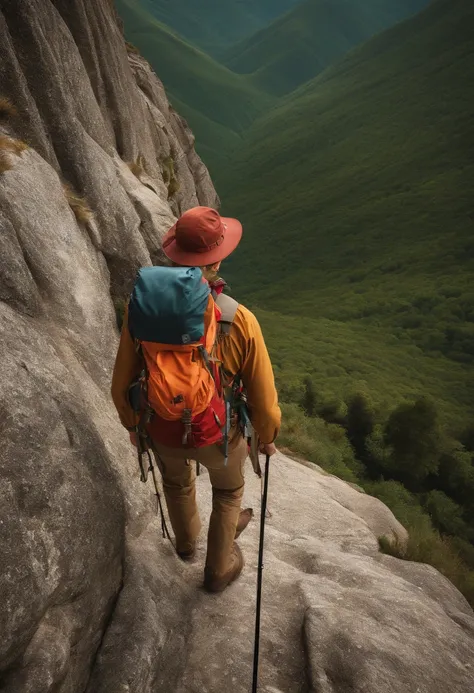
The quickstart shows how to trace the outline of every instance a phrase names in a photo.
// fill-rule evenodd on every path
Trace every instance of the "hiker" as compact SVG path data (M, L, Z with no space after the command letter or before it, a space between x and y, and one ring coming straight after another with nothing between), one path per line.
M242 226L236 219L224 219L213 208L197 207L185 212L164 238L163 249L172 266L141 269L143 288L138 280L125 314L113 376L112 395L122 423L131 433L131 441L135 443L136 414L130 404L129 385L143 369L143 361L136 348L135 331L147 334L148 324L141 327L134 311L139 302L142 311L164 309L162 315L169 315L169 296L173 289L175 305L182 294L188 296L187 303L179 309L183 314L202 301L203 320L209 335L216 310L221 319L207 353L200 345L207 370L216 363L222 364L219 371L228 385L242 383L252 425L261 442L259 451L273 456L281 419L271 363L258 321L250 311L222 293L226 283L218 278L221 262L235 250L242 237ZM186 420L185 412L177 422L161 419L163 407L174 405L183 408L182 397L176 397L170 404L167 400L154 407L148 431L162 477L165 497L179 557L185 561L193 559L201 526L196 500L194 460L207 468L212 486L213 506L209 525L204 587L208 592L221 592L241 574L244 564L242 553L235 540L251 519L251 510L240 511L244 487L244 464L248 454L248 445L234 411L223 410L223 417L212 410L213 415L206 425L214 430L211 444L202 444L207 434L201 419ZM176 344L176 339L166 333L183 315L156 321L161 334L155 332L152 347L147 349L148 356L156 346L157 363L166 364L169 357L169 380L182 378L184 369L200 367L201 379L208 373L194 354L186 367L178 367L176 374L174 357L183 359L192 335L184 335L178 354L153 343ZM141 291L150 296L152 277L158 278L157 289L163 295L154 301L141 301ZM201 444L193 446L195 440L196 430L201 437ZM181 427L179 439L174 434L177 424ZM226 420L229 432L223 424L222 418ZM184 378L190 380L191 376L184 372ZM221 404L216 398L214 408ZM209 408L201 416L208 416Z

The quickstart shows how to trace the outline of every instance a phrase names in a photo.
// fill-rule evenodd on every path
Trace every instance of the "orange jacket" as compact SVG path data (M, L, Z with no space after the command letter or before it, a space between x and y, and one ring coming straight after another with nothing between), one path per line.
M246 392L253 425L263 443L272 443L278 435L281 422L281 416L272 367L260 326L255 316L243 306L239 304L229 335L219 343L219 357L226 371L234 376L240 373ZM122 423L126 428L132 428L136 423L136 417L128 401L128 389L131 382L141 370L141 362L128 328L128 314L125 310L123 326L112 379L112 397Z

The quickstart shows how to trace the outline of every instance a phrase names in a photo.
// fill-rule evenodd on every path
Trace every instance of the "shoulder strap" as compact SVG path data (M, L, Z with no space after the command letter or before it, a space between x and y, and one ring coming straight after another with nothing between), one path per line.
M219 323L220 329L220 333L224 335L228 335L234 320L239 304L235 299L228 295L221 293L215 300L222 314Z

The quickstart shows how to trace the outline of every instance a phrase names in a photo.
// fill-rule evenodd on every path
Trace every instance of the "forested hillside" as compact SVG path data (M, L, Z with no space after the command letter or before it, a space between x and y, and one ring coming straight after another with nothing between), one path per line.
M146 10L144 0L116 0L117 8L124 23L127 38L159 73L172 104L189 122L198 141L198 149L214 172L225 164L225 153L235 145L244 129L250 125L258 114L268 110L273 102L271 97L255 89L246 77L234 73L197 48L186 41L159 21Z
M136 5L140 4L158 19L176 31L192 43L203 48L211 54L255 32L295 5L300 0L201 0L197 2L193 0L134 0Z
M236 289L263 306L286 313L321 317L385 329L404 342L411 341L428 353L442 354L459 363L471 363L474 356L472 197L474 136L471 124L474 101L473 90L466 87L474 80L474 7L463 0L439 0L417 17L372 40L313 81L254 126L220 182L226 213L237 214L245 221L246 242L229 268Z
M228 67L238 73L253 75L254 85L276 95L284 95L315 76L354 47L380 31L415 13L426 5L429 0L306 0L296 5L292 11L230 49L225 55L225 61Z

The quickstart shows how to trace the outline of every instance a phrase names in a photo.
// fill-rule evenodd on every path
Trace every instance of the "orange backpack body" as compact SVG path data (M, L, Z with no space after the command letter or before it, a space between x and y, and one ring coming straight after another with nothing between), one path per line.
M210 286L202 277L201 271L196 268L171 268L153 267L140 270L129 307L129 320L130 332L136 341L144 362L144 372L140 381L140 409L147 431L153 440L172 448L198 448L226 441L230 415L226 391L231 383L223 382L223 374L217 356L218 339L222 331L221 326L222 313L211 294Z

